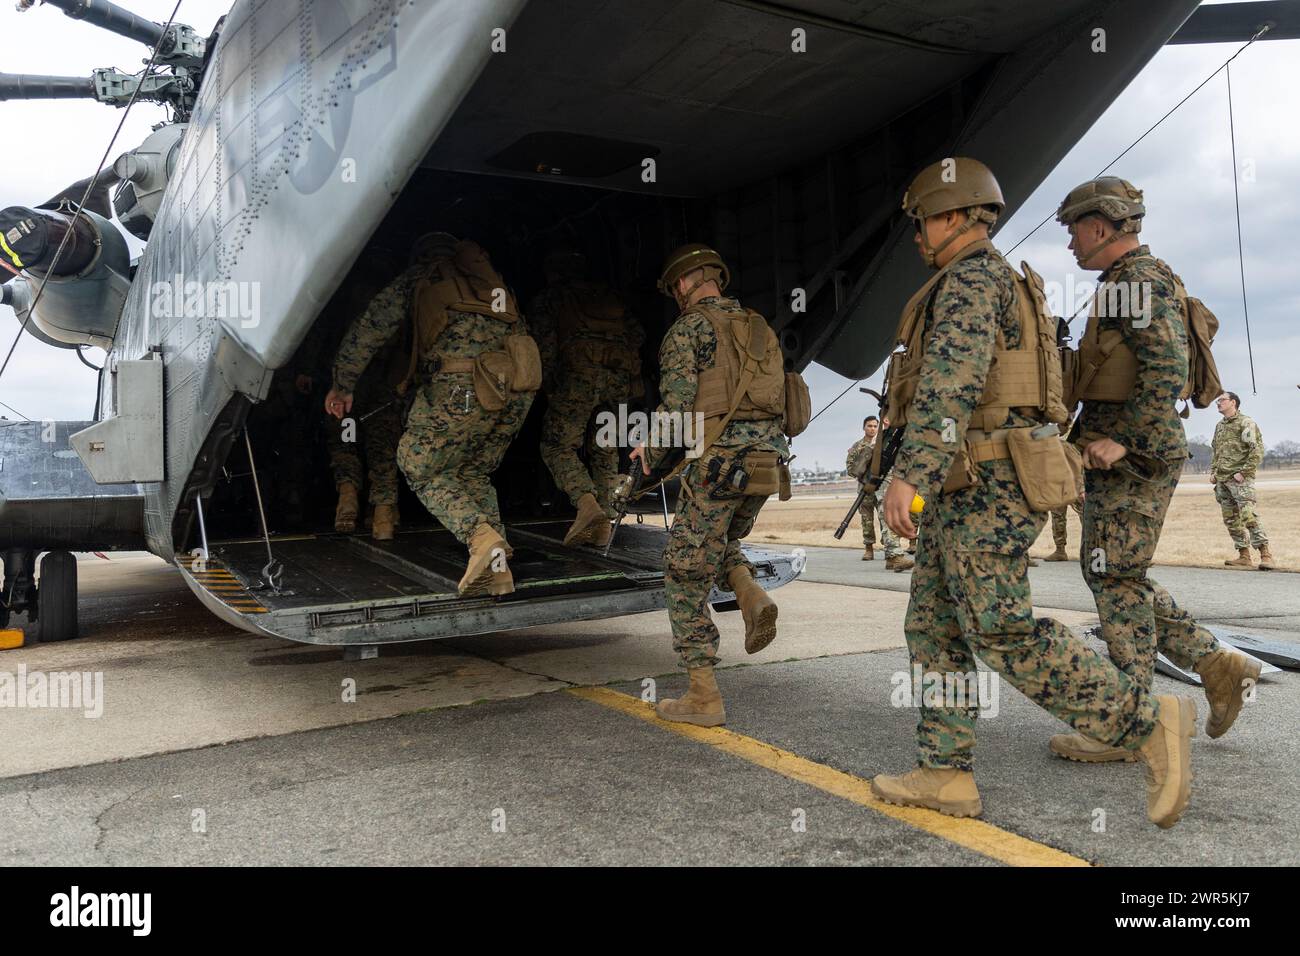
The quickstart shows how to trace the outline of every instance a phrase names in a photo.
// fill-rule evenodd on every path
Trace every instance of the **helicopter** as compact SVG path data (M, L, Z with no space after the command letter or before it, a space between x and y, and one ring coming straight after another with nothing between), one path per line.
M238 0L207 37L182 24L156 24L103 0L46 0L72 18L139 41L152 51L143 74L98 68L89 78L0 74L0 100L90 98L119 109L141 100L167 104L172 118L106 167L36 206L0 209L0 288L24 330L52 348L106 349L93 421L0 424L0 550L5 566L1 617L26 611L46 641L77 635L75 551L147 550L174 564L203 605L238 628L372 657L381 645L644 612L665 607L662 564L670 495L646 505L608 553L562 545L568 516L537 455L541 400L495 476L513 548L514 595L462 599L455 588L465 551L444 528L409 524L389 543L292 520L281 493L292 472L324 473L322 449L288 454L282 442L285 383L304 347L324 335L322 317L374 261L401 256L419 234L440 228L477 239L509 281L536 289L545 242L560 235L598 265L650 328L673 319L654 285L665 252L686 240L709 241L732 266L732 290L772 323L790 371L815 361L853 379L872 373L892 348L896 315L925 275L898 199L914 171L942 156L973 155L997 171L1010 217L1164 43L1247 40L1269 25L1268 39L1300 36L1297 4L1284 0L1199 7L1195 0L931 1L923 7L829 5L811 0L305 0L271 3ZM802 556L745 545L764 588L787 584L802 571ZM1106 36L1109 73L1100 83L1091 63L1099 30ZM653 388L657 342L649 335L643 363ZM735 609L729 592L714 591L715 608ZM133 259L121 230L146 242Z

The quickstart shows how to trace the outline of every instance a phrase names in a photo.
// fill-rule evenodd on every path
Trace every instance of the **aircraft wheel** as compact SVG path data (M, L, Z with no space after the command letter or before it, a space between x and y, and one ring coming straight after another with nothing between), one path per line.
M41 574L37 594L38 612L37 617L39 642L57 642L73 639L78 636L77 599L77 569L75 556L69 551L55 551L47 553L41 563Z

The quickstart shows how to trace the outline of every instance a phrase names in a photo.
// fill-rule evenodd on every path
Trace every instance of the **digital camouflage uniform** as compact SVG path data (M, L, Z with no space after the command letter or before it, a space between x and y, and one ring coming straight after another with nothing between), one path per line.
M1212 444L1212 472L1215 483L1215 496L1221 508L1224 523L1236 548L1240 550L1252 546L1259 550L1268 544L1268 537L1259 520L1256 510L1255 480L1257 469L1264 457L1264 444L1260 430L1253 420L1237 411L1231 418L1223 418L1216 426ZM1239 483L1233 477L1239 473L1245 479Z
M1068 543L1067 528L1067 509L1072 508L1078 516L1082 517L1082 496L1066 506L1051 511L1051 521L1053 541L1057 551L1062 553L1066 552ZM1081 463L1078 459L1079 453L1072 445L1066 444L1067 453L1075 458L1077 464L1081 469ZM1066 426L1062 426L1062 431L1067 431Z
M504 536L495 489L490 480L510 443L523 424L535 393L511 393L503 410L487 412L475 396L472 372L419 374L413 384L415 395L398 448L397 461L409 484L426 508L463 543L467 541L479 522L486 522ZM407 319L416 282L428 274L428 263L416 263L385 288L345 333L334 364L334 386L352 392L367 364ZM447 358L472 358L483 352L503 350L506 335L527 333L523 320L508 323L488 316L448 310L448 324L433 346Z
M368 500L371 505L397 505L399 495L399 482L396 455L402 432L402 416L403 400L392 384L389 373L390 361L400 364L405 359L394 341L386 344L366 368L357 383L351 412L342 421L331 418L327 426L327 445L335 486L350 483L358 488L368 487ZM369 482L363 481L363 463L358 451L358 438L364 447ZM395 340L403 338L403 332L399 330Z
M544 289L530 304L528 319L540 351L548 406L543 420L540 453L556 484L576 507L583 494L592 494L608 516L615 517L609 497L618 478L619 451L617 447L602 447L594 440L586 441L586 464L579 458L578 450L583 447L592 415L599 410L616 407L642 391L639 370L617 366L629 364L618 360L598 361L608 346L613 354L638 356L645 334L639 322L629 315L624 323L624 335L615 338L587 332L567 342L560 342L555 313L561 308L564 282Z
M776 452L788 459L789 451L780 416L766 421L730 421L717 442L687 469L665 553L665 587L674 645L682 667L691 668L716 665L719 633L710 616L707 599L715 584L726 590L728 573L739 565L752 569L739 544L750 532L766 498L733 493L715 499L718 490L705 484L702 463L719 454L728 462L740 450ZM718 339L708 319L693 311L679 317L666 334L659 351L661 404L659 410L689 415L695 406L699 373L714 366ZM745 310L734 298L709 296L698 303L743 315Z
M1167 475L1146 483L1122 468L1086 469L1081 556L1082 573L1095 598L1103 640L1107 643L1112 661L1144 687L1151 688L1157 649L1182 668L1190 670L1219 645L1211 634L1199 626L1147 572L1187 453L1186 438L1175 406L1188 374L1188 345L1172 274L1142 245L1118 258L1101 276L1101 283L1135 283L1149 309L1140 316L1102 315L1097 318L1100 330L1120 330L1139 364L1133 395L1125 402L1084 401L1080 417L1082 432L1105 435L1131 451L1167 462Z
M1134 749L1153 732L1157 710L1149 688L1131 679L1055 620L1033 617L1027 573L1027 551L1043 528L1045 515L1030 511L1010 459L981 462L977 466L981 481L970 488L939 494L989 374L999 328L1007 349L1018 346L1021 334L1011 268L985 244L965 248L934 290L926 316L926 344L915 396L908 408L903 442L892 472L895 478L913 484L925 499L926 531L918 545L905 630L912 662L926 673L973 675L978 657L1034 702L1091 738ZM977 707L933 707L922 704L918 724L918 764L922 767L972 770ZM1002 427L1023 427L1038 423L1009 411ZM956 424L955 441L944 442L946 419Z
M881 539L887 558L904 555L906 551L897 535L892 532L884 521L883 510L884 495L888 485L888 476L877 489L875 493L867 495L859 509L863 531L864 547L870 548L874 547L876 537L873 516L879 519ZM860 455L871 455L875 444L862 437L849 448L846 461L846 469L852 473Z

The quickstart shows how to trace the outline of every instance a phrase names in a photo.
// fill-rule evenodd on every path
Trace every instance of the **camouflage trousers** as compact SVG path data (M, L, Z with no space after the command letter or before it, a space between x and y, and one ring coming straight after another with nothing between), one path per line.
M1101 624L1100 634L1108 646L1112 662L1145 688L1151 688L1157 650L1184 669L1189 669L1219 646L1215 638L1181 609L1165 589L1147 575L1183 462L1171 462L1166 477L1146 483L1119 468L1085 470L1086 495L1083 507L1081 566L1086 583L1093 592Z
M628 373L597 367L575 369L567 367L560 376L560 384L548 397L548 406L543 420L540 453L558 488L566 494L574 506L584 494L593 494L606 513L613 517L610 496L618 478L618 447L601 447L593 440L587 443L587 465L577 455L587 435L589 421L595 411L627 401L630 388Z
M1247 478L1239 484L1230 478L1224 481L1217 481L1215 485L1215 496L1220 506L1224 523L1232 539L1234 547L1240 550L1252 546L1258 549L1268 544L1268 536L1262 527L1256 511L1257 501L1254 478Z
M1088 737L1135 750L1154 730L1157 708L1150 692L1052 618L1033 618L1026 553L1042 529L1046 516L1030 512L1009 460L981 464L982 483L938 498L926 505L926 533L919 539L904 630L913 668L945 687L974 686L977 658L1035 703ZM944 695L942 704L922 697L917 732L919 766L972 770L978 707L970 700Z
M533 393L514 393L501 411L490 412L483 408L475 395L471 373L442 373L425 382L418 391L398 447L397 462L409 484L426 508L464 544L480 522L486 522L504 536L496 493L491 480L510 443L523 424L533 400Z
M1077 515L1082 515L1082 503L1076 500L1068 506L1051 511L1051 521L1053 541L1057 551L1065 551L1068 545L1067 528L1067 507L1072 508Z
M704 470L697 462L685 473L674 519L664 554L666 595L674 647L684 668L716 665L719 633L710 615L708 597L714 585L728 591L727 576L732 569L741 566L753 568L742 553L739 541L749 534L767 497L732 494L719 498L710 497L710 487L703 484ZM716 446L700 458L701 462L720 453ZM721 471L724 475L729 467L729 459Z
M887 558L902 556L907 553L907 549L900 538L889 528L886 522L883 508L886 494L892 481L892 476L886 476L877 489L873 501L881 529L881 539ZM868 526L868 520L864 511L863 518L864 529ZM867 541L868 546L873 542ZM867 534L864 530L864 539Z
M368 497L370 505L397 505L399 485L396 455L402 432L402 401L382 374L371 374L369 369L359 381L354 394L354 402L351 414L342 421L329 417L327 428L327 445L335 486L350 483L359 489L364 486L362 461L358 451L358 433L364 448L369 480Z

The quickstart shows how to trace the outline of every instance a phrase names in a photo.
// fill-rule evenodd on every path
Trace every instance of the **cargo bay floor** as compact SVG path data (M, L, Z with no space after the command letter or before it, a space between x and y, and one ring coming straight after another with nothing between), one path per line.
M911 766L914 711L890 705L896 676L908 670L901 629L907 577L859 562L855 551L811 548L804 579L780 590L782 636L760 656L744 656L738 614L720 614L727 668L719 674L730 718L726 730L704 731L656 722L641 697L650 688L671 696L685 683L673 666L665 613L388 648L375 660L346 662L337 651L248 636L207 615L169 566L147 557L81 560L83 635L79 641L0 652L0 672L102 672L103 714L91 720L71 709L0 709L0 864L775 863L812 864L1295 864L1300 857L1300 797L1293 783L1300 752L1300 675L1287 671L1266 681L1228 736L1195 740L1193 802L1179 826L1164 833L1145 822L1143 773L1137 765L1085 766L1052 758L1045 740L1062 726L1003 684L995 715L981 721L976 773L986 808L982 822L958 821L925 811L899 811L873 801L866 783L877 772L899 772ZM1300 606L1293 575L1160 568L1155 575L1201 619L1300 644ZM1032 570L1035 595L1054 616L1077 628L1096 621L1076 567L1061 563ZM1204 722L1201 692L1160 675L1158 689L1193 694Z

